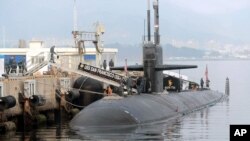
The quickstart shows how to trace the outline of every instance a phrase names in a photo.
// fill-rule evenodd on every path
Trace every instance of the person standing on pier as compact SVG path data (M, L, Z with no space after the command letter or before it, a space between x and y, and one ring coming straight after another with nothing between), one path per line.
M203 89L204 82L202 77L200 81L201 89Z
M114 63L112 59L109 61L109 68L114 67Z
M107 87L104 92L107 96L111 96L112 94L112 90L111 86L107 86Z
M103 66L104 70L106 70L107 64L106 60L103 61Z
M50 56L51 54L50 62L55 63L54 58L54 54L57 55L54 50L55 46L52 46L50 49Z

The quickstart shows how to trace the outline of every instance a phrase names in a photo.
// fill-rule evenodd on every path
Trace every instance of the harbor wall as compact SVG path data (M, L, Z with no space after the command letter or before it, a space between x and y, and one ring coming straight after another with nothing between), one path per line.
M59 77L52 75L43 75L41 76L35 76L17 77L1 78L0 81L0 86L2 91L0 97L12 96L14 97L16 101L16 105L14 107L3 110L2 113L6 118L11 117L17 116L23 114L24 110L24 105L26 106L25 108L27 108L25 112L30 112L32 115L32 110L36 109L36 112L46 111L49 110L53 110L59 107L58 101L56 100L56 96L60 98L60 100L62 100L61 98L65 98L65 96L66 92L70 90L74 82L79 76L75 75L68 77ZM44 104L40 104L39 106L35 106L31 105L30 100L31 96L32 96L34 95L38 96L44 100ZM30 82L34 82L34 88L30 91L30 87L25 86L25 83L28 83L33 84L33 83ZM63 80L68 80L68 85L66 86L61 84L62 79ZM60 90L60 95L56 95L56 89ZM66 104L65 102L62 104ZM64 106L66 105L62 105L60 106ZM32 91L34 92L29 92Z

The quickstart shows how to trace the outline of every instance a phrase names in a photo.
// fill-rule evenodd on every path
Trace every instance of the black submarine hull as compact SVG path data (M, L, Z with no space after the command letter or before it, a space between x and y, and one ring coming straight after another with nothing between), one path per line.
M135 125L147 123L160 121L179 116L201 109L214 104L221 100L224 95L215 91L209 90L204 90L202 91L191 91L178 93L164 94L145 94L129 96L124 98L106 97L89 105L79 113L71 120L70 125L71 129L79 129L87 127L100 127L128 125Z

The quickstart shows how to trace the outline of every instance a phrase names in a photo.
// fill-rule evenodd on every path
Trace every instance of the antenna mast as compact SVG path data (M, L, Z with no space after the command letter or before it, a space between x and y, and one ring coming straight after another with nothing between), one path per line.
M76 0L74 0L74 4L73 17L74 17L73 22L74 26L73 24L73 31L77 31L77 13Z
M148 40L150 43L151 39L151 33L150 29L151 31L150 26L151 26L150 23L150 0L148 0L148 4L147 17L147 24L148 36Z
M155 0L153 4L154 11L155 15L154 14L155 18L154 16L155 22L154 24L155 30L154 36L155 40L155 44L158 45L160 44L159 29L159 1L157 0Z

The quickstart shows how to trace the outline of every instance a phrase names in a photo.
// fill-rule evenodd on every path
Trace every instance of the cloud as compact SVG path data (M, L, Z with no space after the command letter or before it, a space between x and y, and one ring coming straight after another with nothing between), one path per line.
M162 1L165 2L170 3L179 7L191 10L198 13L203 14L224 14L229 13L240 10L245 9L250 7L250 1L248 0L169 0L167 1Z

